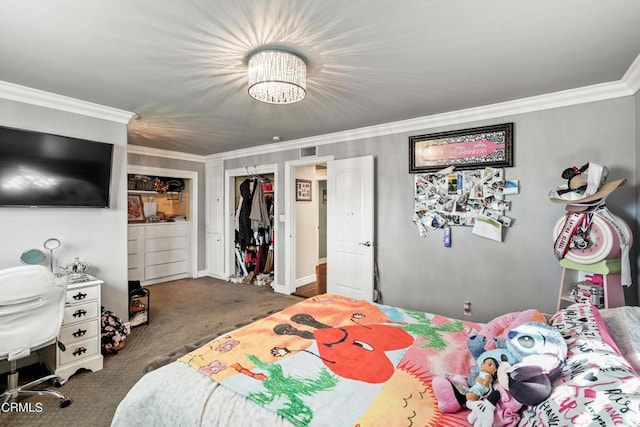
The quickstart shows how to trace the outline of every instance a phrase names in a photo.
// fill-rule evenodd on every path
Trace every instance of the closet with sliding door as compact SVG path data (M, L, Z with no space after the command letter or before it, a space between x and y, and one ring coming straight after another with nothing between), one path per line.
M235 178L235 235L234 242L235 266L236 272L230 280L234 282L264 286L269 286L273 280L274 262L274 178L273 174L251 174Z

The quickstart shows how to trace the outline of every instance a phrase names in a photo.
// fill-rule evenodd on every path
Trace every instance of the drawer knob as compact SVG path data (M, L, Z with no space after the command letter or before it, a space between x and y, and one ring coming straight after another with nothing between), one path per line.
M73 336L77 338L78 337L80 337L86 334L87 332L87 330L78 329L76 332L72 333Z
M79 309L74 312L73 315L74 318L79 317L85 316L87 314L86 310Z
M76 349L72 353L74 357L80 356L85 353L86 353L87 349L84 347L80 347Z
M72 298L76 301L85 299L87 297L87 293L85 293L79 292L79 293L73 296Z

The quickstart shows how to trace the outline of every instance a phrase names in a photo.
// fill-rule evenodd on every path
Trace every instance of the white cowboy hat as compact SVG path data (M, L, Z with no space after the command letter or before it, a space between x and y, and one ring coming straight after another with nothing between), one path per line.
M604 166L591 162L579 168L576 167L565 169L562 174L563 178L568 179L568 183L553 190L549 194L549 199L555 203L560 203L573 206L574 208L587 208L597 203L593 203L605 198L619 187L625 184L627 178L606 182L608 175L608 171Z

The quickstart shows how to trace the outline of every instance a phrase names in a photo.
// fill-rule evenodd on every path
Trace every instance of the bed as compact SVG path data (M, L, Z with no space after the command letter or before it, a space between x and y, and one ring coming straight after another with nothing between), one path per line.
M113 427L146 425L189 426L451 426L469 425L467 408L448 413L440 411L432 387L432 378L448 373L466 376L475 362L467 348L467 336L482 328L482 324L325 294L298 303L284 310L222 335L167 364L145 374L118 406L112 421ZM517 422L519 426L582 425L640 425L640 361L640 332L635 330L640 323L638 307L598 310L592 304L575 304L550 316L549 324L560 331L567 344L567 359L548 399L534 406L525 406L519 412Z

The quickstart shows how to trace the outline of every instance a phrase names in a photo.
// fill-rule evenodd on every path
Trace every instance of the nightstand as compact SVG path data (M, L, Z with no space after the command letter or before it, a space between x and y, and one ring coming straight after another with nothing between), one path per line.
M68 378L81 369L89 370L95 372L103 369L103 357L101 353L101 285L105 282L92 276L84 274L67 278L67 290L65 304L65 311L57 345L46 348L43 356L44 362L48 369L60 377L60 384L64 384Z

